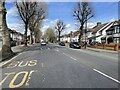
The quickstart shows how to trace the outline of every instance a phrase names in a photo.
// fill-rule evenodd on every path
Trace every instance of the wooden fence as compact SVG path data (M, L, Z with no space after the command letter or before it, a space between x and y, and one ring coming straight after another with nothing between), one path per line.
M97 44L96 43L95 48L102 49L111 50L118 51L120 46L119 44Z

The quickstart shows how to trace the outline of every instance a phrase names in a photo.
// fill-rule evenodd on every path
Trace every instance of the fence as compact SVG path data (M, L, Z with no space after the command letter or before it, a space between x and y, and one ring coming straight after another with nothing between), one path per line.
M120 46L119 44L97 44L96 43L95 48L101 49L105 49L110 50L118 51Z

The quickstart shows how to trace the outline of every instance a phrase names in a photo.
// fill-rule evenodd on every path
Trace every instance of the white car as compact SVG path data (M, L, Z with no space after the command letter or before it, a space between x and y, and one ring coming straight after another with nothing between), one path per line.
M47 43L44 41L42 41L41 44L41 46L45 46Z

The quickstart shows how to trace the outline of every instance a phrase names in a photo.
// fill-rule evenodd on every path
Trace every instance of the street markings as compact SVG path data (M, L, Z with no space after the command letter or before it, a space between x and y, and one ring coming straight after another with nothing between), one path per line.
M8 75L0 82L0 86L3 84L10 75L15 74L15 72L11 72L13 73L5 73L5 75Z
M25 82L28 75L28 72L26 71L22 71L18 73L17 73L12 80L9 85L9 88L17 88L23 85ZM15 81L20 74L24 74L24 75L20 83L18 84L14 84Z
M69 57L72 59L76 61L78 59L76 59L72 57Z
M11 68L20 67L24 67L28 66L29 67L36 66L37 64L37 60L31 60L29 61L19 61L13 62L7 66L7 68Z
M29 82L33 73L38 71L36 70L32 70L30 71L22 71L16 72L4 73L4 77L5 76L2 80L1 82L0 80L0 86L6 82L4 81L7 81L8 80L11 75L12 77L12 78L10 82L9 83L8 87L11 88L18 88L24 85L29 86ZM17 68L15 67L21 68L25 67L29 66L27 67L32 67L37 65L37 60L32 60L28 61L18 61L10 63L7 67L8 68L12 69L10 68ZM17 84L15 83L20 77L21 81L18 83ZM22 79L21 77L22 74Z
M29 86L29 82L31 78L33 72L38 72L36 71L38 70L34 71L36 70L32 70L31 72L30 70L30 73L26 82L26 86Z
M44 67L43 64L44 63L41 63L42 69Z
M12 61L16 58L22 54L24 53L21 53L11 59L2 63L0 63L0 67L2 67L2 66L7 64L8 63Z
M5 73L5 76L4 79L0 82L0 87L4 82L7 81L8 78L9 78L11 75L14 75L12 80L10 81L10 83L9 83L9 88L18 88L24 85L24 84L27 86L29 85L29 81L30 81L31 77L34 72L37 72L37 70L31 70L30 72L29 71L11 72L11 73ZM19 78L20 77L20 75L23 75L21 82L17 84L15 84L16 79L17 80L17 78ZM26 84L25 83L26 83Z
M58 48L57 50L56 48L55 51L59 52Z
M63 53L65 56L69 57L74 60L76 61L78 60L74 58L67 54Z
M93 69L93 70L106 77L120 84L120 80L119 82L117 79L115 79L112 77L96 69Z
M48 49L49 50L50 50L49 46Z

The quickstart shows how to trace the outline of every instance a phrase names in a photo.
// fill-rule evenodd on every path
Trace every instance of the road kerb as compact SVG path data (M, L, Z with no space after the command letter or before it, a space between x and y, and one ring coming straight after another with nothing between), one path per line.
M1 62L0 64L0 68L5 65L9 63L19 56L20 55L23 53L19 53L18 55L7 61Z

